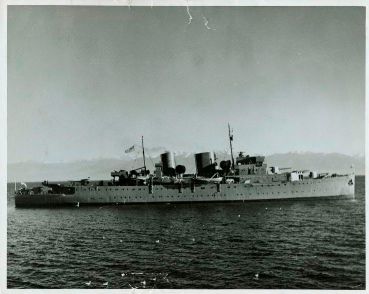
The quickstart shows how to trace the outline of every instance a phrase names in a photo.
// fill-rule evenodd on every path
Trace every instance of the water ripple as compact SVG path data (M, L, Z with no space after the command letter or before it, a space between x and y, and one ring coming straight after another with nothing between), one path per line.
M200 204L141 206L81 207L77 209L15 209L11 193L8 194L8 288L186 288L201 289L237 288L336 289L365 289L365 177L356 177L356 200L328 201L323 200L267 202L228 204Z

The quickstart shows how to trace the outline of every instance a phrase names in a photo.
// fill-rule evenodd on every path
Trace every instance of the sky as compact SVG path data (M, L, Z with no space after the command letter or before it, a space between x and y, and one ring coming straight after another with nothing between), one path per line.
M234 129L234 148L252 154L269 154L295 151L304 152L336 152L350 155L365 154L365 8L355 7L189 7L142 7L8 6L8 163L25 161L58 162L103 158L122 157L126 148L139 143L143 135L147 147L162 146L172 151L194 152L228 150L227 123Z

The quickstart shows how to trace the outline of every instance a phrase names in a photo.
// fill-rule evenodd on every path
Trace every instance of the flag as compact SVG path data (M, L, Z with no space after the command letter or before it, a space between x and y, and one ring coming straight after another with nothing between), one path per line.
M134 145L129 148L125 150L125 153L129 153L135 150L135 146Z

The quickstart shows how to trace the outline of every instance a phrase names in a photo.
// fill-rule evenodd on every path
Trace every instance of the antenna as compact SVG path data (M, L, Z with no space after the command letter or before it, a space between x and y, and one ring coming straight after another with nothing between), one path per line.
M232 165L232 169L234 169L234 162L233 151L232 144L233 138L233 134L231 134L230 124L228 122L228 132L230 145L231 155Z
M142 138L142 145L143 157L144 169L146 173L146 168L145 157L145 153L144 146L143 135Z

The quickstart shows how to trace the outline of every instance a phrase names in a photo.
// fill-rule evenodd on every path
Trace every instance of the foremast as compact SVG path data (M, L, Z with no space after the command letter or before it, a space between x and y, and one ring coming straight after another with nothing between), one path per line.
M234 165L233 149L232 145L233 137L233 133L231 131L230 125L228 122L228 133L230 146L231 156L232 166L232 170L234 170L235 164Z

